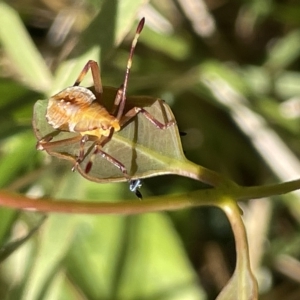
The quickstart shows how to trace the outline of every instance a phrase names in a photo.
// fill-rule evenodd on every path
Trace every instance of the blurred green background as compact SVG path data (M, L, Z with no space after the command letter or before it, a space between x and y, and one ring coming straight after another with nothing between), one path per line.
M170 105L176 117L180 130L188 134L181 139L187 159L224 174L242 185L258 185L295 179L300 175L299 155L300 117L300 4L296 1L248 0L168 0L162 1L114 0L56 1L44 0L0 1L0 187L30 195L93 201L113 201L134 198L125 183L101 184L90 182L71 171L71 163L54 158L35 150L36 141L31 126L33 104L72 84L88 59L100 61L103 85L118 87L122 82L131 41L137 21L144 16L147 23L141 35L134 58L128 93L162 98ZM14 242L26 236L42 218L43 214L0 208L0 299L214 299L230 277L235 265L235 248L230 226L223 213L219 209L207 208L123 217L50 214L35 234L14 251ZM300 299L299 194L287 196L253 201L242 205L246 227L248 231L252 265L259 282L261 299ZM198 182L174 176L165 176L145 180L142 189L143 197L190 191L205 187Z

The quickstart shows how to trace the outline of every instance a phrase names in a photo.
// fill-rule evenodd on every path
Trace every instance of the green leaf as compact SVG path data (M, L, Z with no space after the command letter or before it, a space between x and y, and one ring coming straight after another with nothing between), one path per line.
M37 231L43 223L45 219L45 217L42 217L38 224L31 229L30 230L26 235L18 239L11 242L0 249L0 262L2 262L4 260L15 251L32 237Z
M17 70L22 77L22 81L36 90L46 92L51 87L52 76L41 55L36 48L33 42L29 36L18 14L13 9L3 2L0 2L0 42L2 45L6 54Z
M22 133L14 136L6 140L5 147L6 148L2 147L2 156L0 156L0 174L4 174L0 178L0 187L4 187L10 183L26 170L27 171L31 166L32 158L35 154L34 146L34 137L30 131L25 131Z
M294 30L282 38L277 41L270 50L265 65L272 70L281 70L287 67L297 59L299 58L300 44L300 30Z
M34 100L41 96L37 93L16 82L11 80L3 79L0 82L0 93L1 97L0 104L0 113L1 117L0 122L0 139L10 137L15 134L26 129L30 128L30 126L32 115L32 105L34 104Z
M141 113L119 132L114 134L112 140L105 145L103 150L123 164L126 168L129 174L134 178L142 178L165 174L171 174L179 162L186 160L183 153L181 145L180 137L177 126L172 126L166 129L158 129L147 119ZM121 181L125 180L123 174L115 165L98 155L96 156L91 170L88 175L84 171L93 151L92 146L93 142L87 142L85 151L91 151L80 165L79 172L85 177L91 180L100 182L111 181ZM160 99L150 97L142 96L137 97L133 96L127 98L125 111L135 106L144 107L150 114L163 123L174 119L173 113L167 104ZM45 117L47 105L47 101L42 100L37 102L34 108L34 115L33 124L37 138L40 139L55 130L48 124ZM46 151L50 154L58 157L75 161L76 157L79 153L80 143L78 142L69 145L64 145L60 144ZM105 87L103 95L104 95L105 107L112 107L112 105L117 89L113 88ZM60 132L52 141L63 140L77 135L75 133Z
M21 300L29 299L33 300L37 299L41 299L41 295L46 291L57 270L60 266L68 251L73 239L79 224L78 219L76 216L52 214L47 219L41 229L39 242L34 249L34 257L26 283ZM57 185L56 192L56 197L62 197L71 199L83 197L84 193L84 183L79 176L70 172L60 183L60 185Z
M100 64L111 55L112 49L121 43L127 33L134 28L134 21L136 20L136 16L141 6L145 4L146 0L129 0L115 1L105 0L101 6L100 12L82 34L77 44L68 59L59 65L51 91L51 93L55 93L67 86L70 82L74 81L88 60L94 60L99 62Z
M6 236L7 236L10 231L12 225L16 217L16 211L5 207L1 207L0 210L0 218L1 222L0 231L0 248L4 244ZM1 249L0 249L1 252L3 250Z
M121 217L117 216L104 216L90 217L88 222L78 236L72 247L67 261L68 271L73 281L85 295L89 299L190 299L205 299L204 294L197 282L196 275L187 259L177 234L166 215L157 213L138 216Z

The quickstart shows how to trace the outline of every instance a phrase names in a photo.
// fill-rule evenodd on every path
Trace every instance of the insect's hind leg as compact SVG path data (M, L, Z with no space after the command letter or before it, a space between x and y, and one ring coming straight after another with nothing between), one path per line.
M138 114L141 113L154 125L158 128L161 129L165 129L176 124L176 121L174 120L169 121L165 124L162 123L156 119L156 118L143 108L139 107L134 107L125 114L120 121L120 125L121 127L131 120L134 117Z

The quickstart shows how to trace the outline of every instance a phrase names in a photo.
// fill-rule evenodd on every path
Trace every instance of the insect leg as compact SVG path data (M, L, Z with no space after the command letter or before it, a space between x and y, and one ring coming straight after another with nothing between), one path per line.
M122 118L124 110L126 98L126 93L128 82L129 75L132 64L132 60L135 48L140 34L143 28L145 22L145 18L142 18L139 23L137 27L135 35L131 45L131 47L126 69L124 81L122 87L121 85L122 90L122 94L120 99L114 101L119 101L120 103L117 115L117 119L119 120Z
M91 156L90 161L87 163L85 171L87 173L89 173L92 167L93 163L94 160L97 154L99 154L108 161L120 169L124 176L127 180L130 180L130 176L128 174L126 167L119 161L101 149L102 147L102 145L100 144L96 144L94 149L95 149Z
M126 113L122 119L120 121L120 125L121 127L126 124L129 120L136 116L138 113L142 113L148 120L158 128L161 129L165 129L176 124L176 120L172 120L164 124L157 120L156 118L143 108L139 107L134 107Z
M85 135L81 137L80 143L80 147L78 156L75 163L72 168L73 173L77 168L80 163L84 160L85 156L85 154L84 147L86 143L89 139L89 136L87 135Z
M74 86L78 86L81 82L87 73L89 69L91 69L95 90L97 93L101 95L103 93L102 80L101 82L100 70L99 66L97 62L92 60L89 60L86 64L83 69L80 73L77 79L74 84Z
M78 142L81 138L81 136L79 135L71 138L55 141L51 142L52 138L56 135L54 135L51 133L38 141L36 146L37 150L45 150L53 148L59 146L63 146L68 144L72 144ZM55 133L57 132L52 132Z
M37 150L43 150L43 144L46 144L50 142L54 137L60 133L59 129L54 131L46 135L37 142L36 147Z
M78 165L84 160L85 156L85 154L84 147L87 141L92 139L87 135L83 135L85 136L78 135L71 138L55 141L51 142L51 140L55 135L55 133L57 134L56 130L55 132L51 133L47 135L43 138L39 140L36 146L37 150L49 150L52 148L61 146L65 146L69 144L73 144L79 142L80 142L80 149L75 163L73 167L72 166L72 171L75 171Z

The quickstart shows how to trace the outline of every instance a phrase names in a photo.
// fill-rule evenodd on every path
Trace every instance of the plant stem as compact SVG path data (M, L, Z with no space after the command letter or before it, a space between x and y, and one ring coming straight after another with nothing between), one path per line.
M258 291L257 282L251 270L249 254L249 249L247 239L246 229L241 217L239 208L234 200L228 197L224 197L220 203L219 207L224 211L227 216L232 228L235 239L236 251L236 265L234 274L231 280L227 285L222 291L224 295L223 299L227 299L229 295L233 298L238 299L258 299Z
M268 197L276 195L280 195L288 193L300 189L300 179L296 180L277 184L260 186L246 187L240 187L238 188L232 193L231 194L235 199L240 200L246 200L259 198Z
M200 190L195 191L178 195L171 195L156 197L151 197L144 201L130 201L113 203L103 202L97 203L91 202L64 200L56 200L44 198L42 199L34 199L18 194L2 190L0 192L0 205L12 208L39 211L48 212L71 213L100 214L133 214L171 210L175 210L197 206L210 205L215 206L219 206L220 197L227 196L236 200L244 200L269 196L284 194L295 190L300 189L300 180L296 180L289 182L266 186L244 187L238 187L238 186L226 188L222 187Z
M190 197L186 194L175 196L169 196L148 198L147 201L135 201L137 200L113 203L103 202L98 203L92 202L65 200L64 199L58 200L49 199L45 198L41 199L34 199L21 195L2 190L0 193L0 205L12 208L22 209L34 211L68 213L100 214L134 214L158 211L171 210L176 210L193 206L195 206L194 201L191 201Z
M172 165L174 168L173 172L178 175L179 175L191 178L215 187L224 186L230 187L231 186L237 186L236 183L216 172L196 164L192 162L187 159L179 161L178 165L176 160Z

